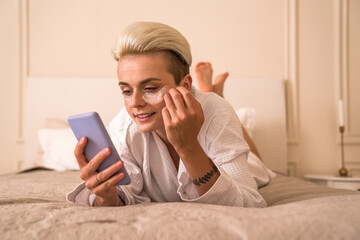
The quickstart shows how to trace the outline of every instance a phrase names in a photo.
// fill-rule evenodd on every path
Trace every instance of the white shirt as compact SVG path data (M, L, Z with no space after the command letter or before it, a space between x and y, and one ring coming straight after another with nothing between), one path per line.
M166 146L155 132L143 133L124 109L110 122L110 135L131 179L131 184L126 186L118 186L118 194L126 205L152 201L161 202L172 202L187 201L231 206L252 207L265 207L266 203L257 190L257 185L249 169L247 161L249 148L243 137L241 123L231 105L224 99L213 93L202 93L193 88L192 92L203 108L205 119L197 139L207 155L218 168L220 175L214 185L204 194L200 196L191 180L181 159L180 159L178 172L176 168ZM83 182L67 195L67 201L92 205L94 197Z

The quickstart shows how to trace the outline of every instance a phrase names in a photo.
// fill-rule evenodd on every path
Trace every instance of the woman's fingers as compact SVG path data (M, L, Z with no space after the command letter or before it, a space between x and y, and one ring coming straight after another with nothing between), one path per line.
M95 155L91 160L86 167L89 171L94 172L98 169L100 165L105 159L107 157L111 154L111 152L110 148L104 148Z
M186 105L189 112L189 114L194 116L202 123L204 120L204 116L203 111L201 105L196 99L191 92L187 89L183 87L178 87L177 89L182 95L184 99L185 105Z
M186 107L191 110L192 109L196 109L197 106L195 104L196 100L192 93L187 89L183 87L177 87L176 89L181 95L183 99L183 101Z
M164 107L162 110L162 115L164 123L165 126L169 125L171 121L171 117L168 109L166 108L168 107Z
M116 188L115 184L123 179L125 176L124 172L117 173L124 165L123 161L119 160L111 166L98 173L97 170L102 162L111 154L110 148L105 148L99 152L89 161L87 159L84 152L87 140L84 136L84 138L80 139L74 151L77 160L81 170L80 176L85 182L85 187L90 190L96 195L104 199L113 199L116 194Z
M164 95L164 99L166 107L170 115L170 117L175 117L176 115L176 109L172 96L168 93Z
M123 161L120 160L118 161L109 167L104 170L100 172L95 174L87 181L86 186L89 189L91 189L97 186L98 185L100 185L105 182L113 176L116 172L120 170L124 165ZM126 175L122 172L116 175L121 175L119 176ZM117 183L116 181L115 184Z
M182 95L177 89L171 89L170 88L169 93L173 101L175 107L177 111L178 112L184 112L186 108L183 96Z
M167 111L169 114L171 121L175 123L182 119L186 118L187 112L189 110L186 105L183 97L181 93L177 90L173 88L169 90L169 93L165 94L164 99Z
M198 118L202 123L204 118L202 110L201 105L195 98L191 92L187 89L183 87L178 87L175 89L170 89L168 94L165 94L164 98L166 107L162 109L162 113L165 125L171 123L171 122L176 124L189 118Z
M92 193L93 193L96 195L104 197L107 195L108 195L110 189L116 186L114 185L125 177L125 173L121 172L109 178L103 182L99 183L93 187L91 189ZM93 177L96 178L96 176ZM95 180L96 182L96 179Z
M97 173L97 169L98 169L100 165L105 159L107 157L111 154L111 152L110 148L104 148L104 149L100 151L88 162L86 162L86 165L81 167L81 171L80 178L86 181L90 178L95 174Z
M124 165L123 161L120 160L118 161L109 167L97 174L97 181L102 182L106 181L107 179L113 175L123 167Z

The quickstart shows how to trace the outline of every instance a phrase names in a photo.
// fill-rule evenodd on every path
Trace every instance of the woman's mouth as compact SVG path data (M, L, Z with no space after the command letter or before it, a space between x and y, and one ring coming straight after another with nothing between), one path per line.
M134 115L138 121L143 122L144 122L150 119L155 113L155 112L151 113L137 114L134 114Z

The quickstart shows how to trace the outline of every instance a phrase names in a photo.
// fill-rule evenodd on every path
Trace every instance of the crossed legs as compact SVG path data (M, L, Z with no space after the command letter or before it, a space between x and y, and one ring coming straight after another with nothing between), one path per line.
M199 90L202 92L212 92L216 93L222 97L224 97L223 95L224 84L229 74L228 72L225 72L216 76L213 83L213 70L210 62L200 62L196 64L195 69Z

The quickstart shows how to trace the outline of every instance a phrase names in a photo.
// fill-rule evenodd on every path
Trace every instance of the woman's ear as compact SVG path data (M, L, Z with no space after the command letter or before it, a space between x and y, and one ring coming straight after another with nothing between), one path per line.
M192 87L192 78L190 74L187 74L184 78L180 83L179 86L183 86L184 87L188 90L190 91Z

